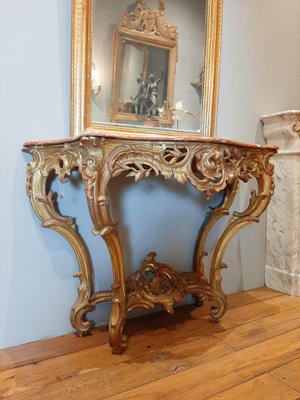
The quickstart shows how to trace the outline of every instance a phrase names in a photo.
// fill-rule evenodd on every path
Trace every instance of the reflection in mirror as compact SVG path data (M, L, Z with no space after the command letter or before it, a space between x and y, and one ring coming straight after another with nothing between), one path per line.
M139 126L167 128L200 132L203 94L203 76L205 49L206 12L207 0L169 0L153 2L139 0L135 2L129 0L94 0L93 13L92 58L101 76L101 93L92 99L92 124L96 125L109 123ZM173 36L168 35L171 31Z
M169 61L169 50L123 40L122 42L120 72L121 76L118 97L118 112L124 113L134 114L137 119L140 116L145 116L140 118L141 121L154 121L156 117L162 116L165 111L164 107L167 103L167 89Z

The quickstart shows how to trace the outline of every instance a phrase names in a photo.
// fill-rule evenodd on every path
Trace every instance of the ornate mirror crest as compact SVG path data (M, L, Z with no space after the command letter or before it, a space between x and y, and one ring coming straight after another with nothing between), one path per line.
M219 76L221 32L222 0L191 0L184 2L177 0L157 0L156 8L148 6L149 1L139 0L121 0L114 2L107 0L72 0L72 108L71 113L72 135L102 131L148 133L160 133L166 130L197 132L206 136L214 136L216 128ZM199 31L194 23L199 20Z
M152 37L153 35L165 38L165 39L177 41L178 34L176 26L166 21L164 16L165 6L162 0L158 0L159 6L158 10L148 8L144 3L144 0L137 0L135 8L133 12L126 12L122 15L121 20L119 26L122 27L127 28L132 31L143 32L144 34Z

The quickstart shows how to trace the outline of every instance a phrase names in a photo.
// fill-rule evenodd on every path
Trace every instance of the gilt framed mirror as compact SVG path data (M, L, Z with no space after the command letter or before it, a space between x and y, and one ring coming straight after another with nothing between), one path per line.
M74 137L80 134L107 131L119 132L130 131L138 134L159 133L173 131L198 133L207 136L215 136L217 112L222 16L222 0L117 0L72 0L72 83L71 132Z

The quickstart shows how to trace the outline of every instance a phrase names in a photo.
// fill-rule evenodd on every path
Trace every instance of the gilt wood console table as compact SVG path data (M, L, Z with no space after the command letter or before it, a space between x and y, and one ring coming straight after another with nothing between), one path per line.
M138 307L151 308L160 303L169 312L173 312L173 306L181 301L186 294L193 294L200 305L207 299L213 303L210 311L211 319L217 322L226 312L226 297L221 288L221 269L225 267L222 259L227 246L233 236L243 227L252 222L256 222L267 206L273 193L273 166L269 162L271 156L276 152L276 148L271 146L246 145L240 143L196 135L172 134L139 135L122 132L118 134L108 132L91 134L61 140L25 143L23 151L30 153L34 160L27 165L27 192L34 210L42 222L43 227L52 228L66 238L71 245L77 257L80 271L74 275L80 279L77 300L71 311L71 323L79 335L85 335L92 325L85 316L99 302L112 301L112 309L109 325L109 341L114 353L121 353L126 346L126 337L122 331L128 312ZM125 280L123 264L123 256L117 227L110 215L108 187L109 180L122 174L137 180L154 175L161 175L168 179L173 178L182 184L189 182L199 190L206 193L208 198L215 192L223 191L223 198L219 205L208 210L196 240L193 263L193 272L179 273L166 264L155 261L155 253L149 253L137 271ZM95 292L92 265L87 247L77 230L73 218L62 216L56 207L55 193L48 189L48 181L55 173L64 183L73 170L78 170L83 181L90 214L94 226L93 233L102 237L105 241L110 254L113 273L113 282L110 290ZM253 178L257 180L257 190L252 190L248 208L242 212L233 212L220 236L214 249L210 263L209 278L204 273L205 242L212 227L222 216L230 214L229 210L233 202L240 180L247 182Z

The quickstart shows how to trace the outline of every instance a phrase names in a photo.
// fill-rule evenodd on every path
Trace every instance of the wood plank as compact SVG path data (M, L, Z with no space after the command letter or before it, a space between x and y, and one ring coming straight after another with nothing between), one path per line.
M0 350L0 371L44 360L89 348L99 345L108 343L108 337L107 326L101 326L91 330L91 334L84 337L79 337L74 333L39 341L33 342L22 345ZM177 323L181 324L187 317L187 312L192 311L196 308L192 305L179 307L174 314L167 314L165 311L130 319L127 322L125 326L126 332L129 336L133 336L139 330L144 329L145 331L162 327L167 327L176 326ZM209 312L209 303L198 312L206 316Z
M219 322L217 331L221 331L251 321L283 311L290 308L295 308L300 304L299 300L291 300L290 296L279 294L277 292L269 290L254 290L255 295L248 296L248 292L242 292L228 296L230 304L226 313ZM134 320L129 320L125 326L125 330L129 337L134 337L140 332L154 331L163 327L167 327L172 330L183 327L184 322L188 319L197 319L206 320L210 319L209 314L211 303L206 302L203 307L186 306L178 308L174 314L158 313L161 315L153 314L141 317ZM237 307L240 302L241 302L245 305ZM241 301L243 298L246 301ZM266 296L264 300L264 293Z
M221 323L224 329L226 329L246 323L260 319L286 311L300 306L300 297L292 297L284 295L282 296L278 296L247 305L232 309L228 310L222 318L220 323ZM197 317L197 310L193 314L194 317Z
M249 304L275 297L280 296L287 296L282 293L266 287L260 287L262 288L257 288L246 291L243 291L228 295L227 297L228 301L228 309L239 307Z
M157 349L163 345L175 345L185 341L190 340L216 333L215 336L219 339L219 335L226 336L227 331L219 332L223 329L222 324L212 324L207 318L207 310L203 312L206 318L202 319L195 319L190 315L197 311L199 315L199 311L189 307L184 309L179 310L180 312L174 315L165 314L165 318L162 322L160 318L150 318L150 324L146 324L147 320L150 316L144 318L144 325L137 324L140 319L130 321L129 326L134 329L138 326L143 329L130 333L135 335L131 339L129 349L122 357L110 358L110 351L108 346L93 348L89 351L85 351L88 359L98 359L101 353L101 366L103 367L119 363L127 359L129 353L132 360L139 356L142 352L148 352L150 348ZM28 390L28 384L26 384L26 377L30 376L34 377L30 381L31 388L53 383L60 379L63 379L55 366L59 364L59 361L55 360L52 362L45 362L35 366L18 370L14 370L9 373L0 374L0 386L5 387L5 393L4 397L18 393L19 387L23 390ZM95 368L100 368L100 365L80 360L83 355L75 353L72 357L68 357L64 365L64 376L73 376L87 370ZM250 315L253 319L253 312L249 314L248 309L252 309L252 304L242 307L244 315ZM241 327L247 332L252 329L246 324ZM77 363L81 363L81 368L74 367ZM273 332L270 328L269 332L271 337ZM260 310L258 310L258 317L260 317ZM232 345L230 339L228 344ZM229 309L228 313L233 312ZM263 308L265 314L265 305ZM186 312L192 309L192 312ZM273 311L273 307L269 310Z
M239 350L254 344L289 331L295 329L300 328L300 307L296 307L280 313L262 319L258 319L252 322L245 324L219 332L213 335L232 347L236 350Z
M300 328L239 351L227 355L203 364L178 373L176 376L171 376L163 378L148 384L144 384L140 379L140 373L137 375L136 388L116 395L109 397L110 400L139 400L143 398L150 400L164 399L181 400L187 398L190 400L206 400L235 386L268 372L273 368L279 367L300 357L300 349L299 345L300 337ZM37 397L33 397L32 400L37 400ZM76 399L71 396L70 400ZM56 398L49 397L49 400Z
M298 359L294 361L271 371L271 374L281 380L300 393L300 359Z
M294 390L284 383L268 374L265 374L260 376L235 387L217 395L210 398L209 400L245 400L249 399L262 400L297 400L299 397L299 393Z
M10 368L14 368L47 359L93 347L108 342L107 327L99 327L92 330L92 334L83 338L79 338L73 333L45 340L30 343L2 350L0 350L0 371L6 370ZM170 315L163 312L158 313L128 320L125 326L126 332L129 336L135 335L138 331L158 328L163 326L176 327L186 318L187 312L193 313L197 309L197 318L207 316L209 312L209 304L204 305L206 306L196 309L192 306L184 306L176 309L175 315ZM265 299L281 296L283 294L267 288L259 288L244 292L240 292L228 295L228 309L237 307L247 304L256 303ZM225 329L223 327L217 330Z
M194 307L193 305L189 305L176 308L175 314L166 314L165 311L128 320L125 326L126 331L129 336L134 335L143 328L144 330L161 328L163 326L167 326L171 327L179 324L186 319L189 313L193 318L198 318L205 319L209 318L209 311L212 303L207 302L201 307ZM268 288L258 288L245 292L240 292L228 295L228 310L250 304L257 303L264 300L276 297L284 297L289 299L290 297L281 293Z
M0 351L0 371L6 370L12 368L55 357L58 355L66 354L95 346L103 343L107 343L108 339L107 334L107 328L103 327L92 329L92 334L84 337L80 338L74 333L39 341L34 342L1 350Z
M31 365L17 368L0 374L0 398L21 399L30 394L29 400L37 392L37 397L45 387L55 388L64 384L64 390L69 386L69 381L76 378L85 386L86 381L91 379L98 382L100 373L105 376L113 376L114 380L121 384L113 394L123 391L130 390L137 386L163 378L198 366L204 363L213 361L222 354L217 355L221 345L225 351L223 355L234 351L211 335L227 328L221 324L211 324L207 319L207 310L188 306L179 308L174 316L163 313L130 320L127 325L129 334L134 334L128 351L120 357L111 355L110 348L106 344L54 358ZM242 314L248 315L251 321L255 315L257 319L266 314L264 308L258 307L257 312L253 312L252 308L253 302L259 303L268 299L281 298L282 301L277 301L267 304L267 313L274 313L274 305L283 304L283 310L287 307L295 307L295 303L287 296L266 290L266 297L264 298L264 289L258 295L250 296L253 301L248 301L247 296L236 296L227 313L233 313L237 318L239 315L234 308L243 308ZM198 340L204 340L204 346L209 346L213 338L215 345L211 346L214 350L203 352L203 346L200 345L201 354L195 355L195 349L199 348ZM111 382L100 384L107 391L106 395L111 396ZM69 394L62 394L58 390L55 397L59 400L60 393L62 399L69 398ZM128 382L122 375L127 374L135 377L134 381ZM139 371L138 380L135 375L135 370L126 364L133 364ZM42 398L52 398L52 393L42 392ZM93 397L98 398L104 398L102 390L98 388L101 397L95 392ZM90 390L87 384L86 389L87 399L90 395ZM191 361L187 349L196 358ZM245 299L243 307L237 306ZM287 312L295 312L295 308L293 308ZM175 357L172 352L176 347ZM156 375L151 372L154 367ZM205 360L206 352L209 358ZM170 360L175 362L170 365ZM257 300L257 296L263 299ZM245 323L246 319L241 322ZM144 323L140 322L144 319Z
M181 324L174 324L153 330L140 331L133 337L127 350L123 355L119 356L112 355L110 347L107 345L97 346L80 352L76 352L66 355L21 367L0 372L0 393L4 398L31 389L44 386L61 380L65 377L69 377L82 374L90 370L103 368L125 362L140 359L141 355L150 353L150 358L154 352L158 353L165 352L164 347L172 347L191 340L196 339L195 346L207 340L208 344L212 342L211 334L221 329L220 325L211 323L209 320L188 319L187 317L181 321ZM213 338L213 343L222 343L218 340ZM229 347L224 345L225 350Z
M139 357L135 356L130 350L122 356L113 356L108 345L102 346L102 353L96 347L93 352L90 350L45 361L36 365L28 366L3 372L2 374L11 374L1 381L0 398L14 400L29 400L69 399L104 399L112 394L121 392L151 381L174 374L196 365L200 365L210 360L214 360L235 351L211 336L209 336L175 345L171 344L155 349L150 349L143 354L139 351ZM116 364L115 359L121 361Z

